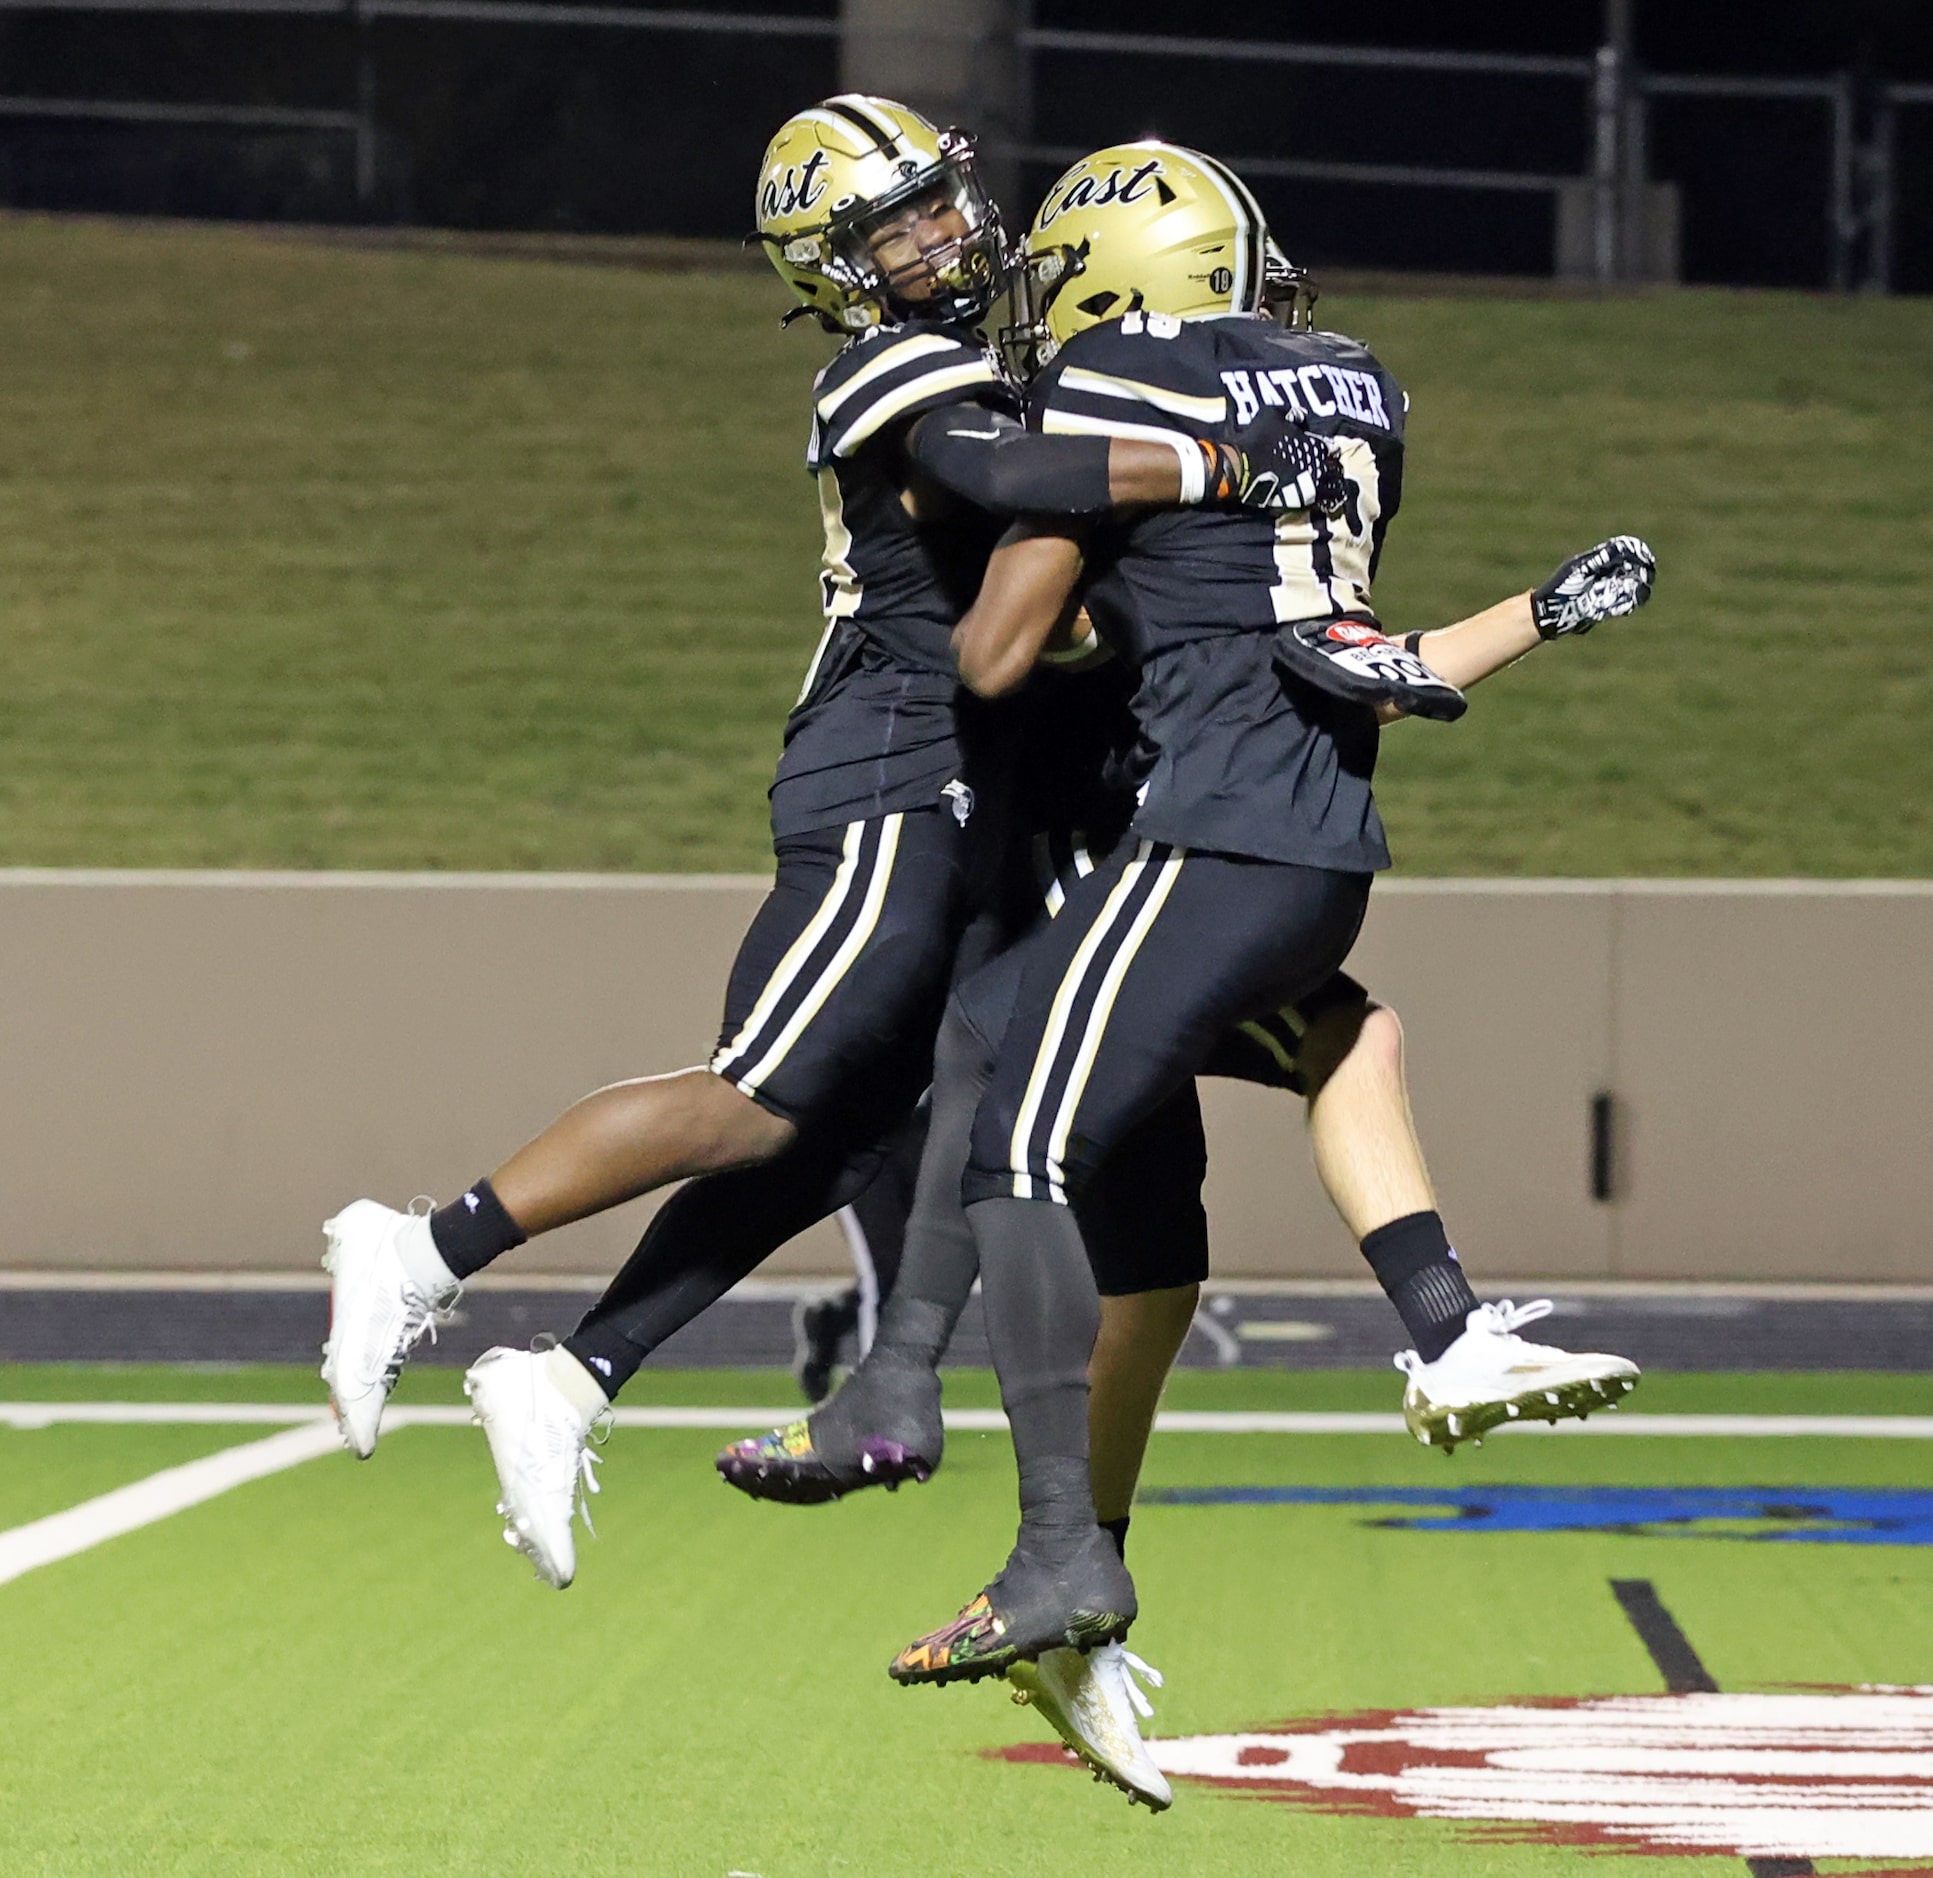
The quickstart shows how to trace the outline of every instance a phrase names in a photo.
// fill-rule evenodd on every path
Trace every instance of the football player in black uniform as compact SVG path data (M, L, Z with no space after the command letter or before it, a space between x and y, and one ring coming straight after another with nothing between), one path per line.
M823 635L790 720L771 800L778 876L731 969L721 1040L708 1066L615 1085L588 1096L458 1200L425 1216L358 1200L327 1223L332 1322L322 1370L345 1441L360 1457L374 1451L383 1405L412 1345L452 1307L460 1282L528 1237L678 1180L706 1175L672 1199L598 1311L556 1352L490 1351L465 1378L498 1465L510 1538L552 1584L572 1577L571 1488L590 1469L583 1438L591 1418L661 1337L705 1307L779 1242L847 1199L930 1079L933 1031L975 906L973 814L985 727L960 690L948 637L976 588L1001 518L1014 512L1104 513L1116 504L1307 501L1319 449L1272 416L1248 440L1050 438L1026 431L998 360L974 331L1004 283L1005 243L965 142L890 101L841 96L789 120L769 149L758 192L759 237L809 313L848 341L816 381L809 457L824 520Z
M1340 500L1270 524L1217 514L1140 517L1097 530L1031 525L1003 546L955 640L963 677L986 696L1017 685L1055 633L1084 574L1088 610L1140 676L1134 707L1145 756L1130 837L1071 891L1061 915L1022 945L1014 1000L988 1088L973 1122L964 1187L1021 1474L1022 1530L1006 1569L954 1622L903 1652L893 1671L903 1681L973 1678L1057 1647L1117 1640L1134 1616L1131 1580L1095 1519L1087 1472L1086 1366L1098 1315L1072 1207L1133 1128L1206 1064L1223 1034L1328 982L1354 938L1372 871L1388 863L1369 786L1379 714L1459 715L1461 694L1411 648L1384 639L1368 610L1369 580L1400 479L1401 393L1362 349L1334 336L1289 332L1257 318L1270 245L1252 198L1221 166L1166 145L1103 152L1062 179L1037 219L1032 263L1047 294L1043 324L1060 351L1036 388L1035 419L1049 435L1215 426L1250 406L1286 409L1331 441L1346 481ZM1564 626L1542 589L1433 639L1433 664L1474 679ZM1564 586L1591 590L1570 626L1631 609L1649 588L1649 551L1619 541L1561 571ZM1444 1245L1422 1262L1463 1314L1478 1309ZM1522 1315L1486 1327L1513 1344Z

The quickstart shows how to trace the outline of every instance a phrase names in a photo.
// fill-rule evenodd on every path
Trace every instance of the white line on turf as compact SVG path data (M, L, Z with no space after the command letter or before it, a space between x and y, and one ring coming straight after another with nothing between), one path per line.
M0 1426L26 1431L62 1425L286 1425L276 1434L167 1469L73 1507L0 1533L0 1584L144 1527L249 1482L340 1450L340 1438L331 1418L303 1405L204 1403L0 1403ZM1840 1437L1933 1440L1933 1417L1690 1415L1659 1414L1520 1425L1551 1433L1667 1437ZM1169 1411L1157 1417L1156 1432L1211 1434L1402 1434L1405 1425L1399 1415L1355 1412L1231 1412ZM660 1407L617 1409L616 1421L628 1427L737 1431L796 1419L796 1409L767 1407ZM463 1425L471 1419L470 1410L452 1406L397 1407L386 1416L387 1427ZM957 1432L998 1432L1006 1425L999 1409L948 1411L945 1425Z
M59 1561L210 1499L240 1485L286 1469L341 1447L333 1424L312 1422L160 1472L67 1509L0 1533L0 1583L8 1582L35 1568Z
M1656 1438L1859 1438L1933 1440L1933 1416L1650 1414L1625 1411L1599 1414L1588 1422L1522 1422L1508 1425L1512 1433ZM320 1410L303 1405L136 1402L0 1402L0 1426L27 1429L67 1424L126 1425L292 1425L334 1429ZM1165 1411L1157 1417L1155 1432L1185 1434L1387 1435L1404 1432L1402 1417L1395 1413L1283 1411ZM616 1424L623 1427L743 1432L800 1419L799 1406L635 1407L614 1410ZM458 1405L391 1408L383 1419L386 1431L408 1426L461 1426L471 1421L471 1410ZM958 1432L997 1432L1006 1429L1005 1414L996 1408L947 1411L945 1425Z

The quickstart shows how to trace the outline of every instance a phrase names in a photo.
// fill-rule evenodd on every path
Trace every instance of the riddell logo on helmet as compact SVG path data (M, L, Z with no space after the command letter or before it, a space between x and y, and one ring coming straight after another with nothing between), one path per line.
M1367 645L1383 641L1386 636L1377 628L1355 622L1343 622L1329 626L1326 637L1341 643L1351 645Z
M823 197L827 183L825 153L816 150L801 166L790 166L766 179L760 193L760 213L765 219L812 209Z
M1062 214L1076 209L1139 202L1150 194L1163 168L1160 159L1150 159L1129 171L1116 164L1103 176L1092 174L1077 176L1061 193L1061 184L1050 192L1037 218L1037 227L1044 229Z

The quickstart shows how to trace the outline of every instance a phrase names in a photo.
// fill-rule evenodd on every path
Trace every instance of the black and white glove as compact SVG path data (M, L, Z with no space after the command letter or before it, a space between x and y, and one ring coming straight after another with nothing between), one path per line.
M1629 535L1614 537L1566 560L1531 596L1533 620L1543 640L1587 632L1597 623L1631 613L1649 601L1656 573L1655 555L1642 539Z
M1302 621L1279 628L1272 642L1276 667L1334 696L1371 708L1387 704L1403 714L1453 722L1468 709L1464 693L1437 674L1417 655L1364 620Z
M1327 442L1271 414L1237 432L1235 441L1204 447L1211 454L1206 499L1264 513L1304 510L1338 511L1348 500L1349 490L1338 461Z

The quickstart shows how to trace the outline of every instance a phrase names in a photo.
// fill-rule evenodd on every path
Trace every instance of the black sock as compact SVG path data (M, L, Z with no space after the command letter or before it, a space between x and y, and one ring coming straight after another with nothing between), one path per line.
M525 1243L527 1237L502 1204L487 1178L478 1180L459 1200L433 1211L428 1224L438 1253L455 1278L465 1279L505 1253Z
M608 1321L594 1322L587 1321L562 1341L562 1347L593 1376L608 1399L614 1400L621 1389L642 1366L646 1353Z
M1079 1551L1094 1532L1096 1522L1088 1463L1089 1365L1101 1308L1073 1209L1048 1202L1001 1197L977 1202L966 1213L979 1252L988 1339L1013 1437L1022 1512L1022 1541L1037 1561L1058 1566Z
M1116 1519L1099 1521L1102 1530L1110 1536L1124 1561L1127 1535L1130 1524L1130 1516L1123 1516Z
M597 1378L607 1397L614 1397L655 1350L706 1310L781 1245L849 1202L877 1166L877 1154L822 1136L808 1136L771 1161L686 1181L655 1213L630 1257L562 1346Z
M961 1204L961 1181L967 1162L974 1115L992 1074L991 1051L956 1006L949 1008L937 1039L930 1119L903 1240L903 1258L879 1313L869 1365L937 1368L979 1273L979 1252Z
M1461 1335L1467 1315L1479 1302L1469 1286L1436 1211L1411 1214L1374 1230L1361 1241L1361 1251L1402 1319L1418 1353L1426 1363L1437 1359Z

